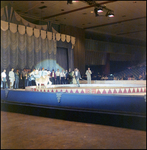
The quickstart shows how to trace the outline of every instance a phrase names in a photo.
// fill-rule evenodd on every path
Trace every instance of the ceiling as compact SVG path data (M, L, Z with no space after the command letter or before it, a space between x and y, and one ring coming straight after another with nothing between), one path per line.
M80 28L82 28L86 31L94 32L113 35L118 37L122 37L139 40L146 41L146 1L91 1L101 5L106 9L96 17L94 11L94 6L96 6L92 4L88 4L89 1L72 1L72 4L68 3L67 5L67 1L1 1L1 7L3 7L9 3L10 3L14 10L23 17L29 21L33 23L37 24L41 21L45 23L49 21L55 24L63 24L72 26ZM106 13L108 9L109 9L115 12L114 13L115 17L112 18L106 17Z

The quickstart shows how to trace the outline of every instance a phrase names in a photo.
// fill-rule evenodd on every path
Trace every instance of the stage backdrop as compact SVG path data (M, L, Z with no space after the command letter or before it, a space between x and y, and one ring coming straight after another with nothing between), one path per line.
M59 69L60 71L63 69L68 69L67 66L72 69L74 68L73 60L73 51L75 44L75 37L69 35L63 34L61 34L57 32L52 28L51 32L48 30L50 26L50 24L42 25L37 25L30 22L26 20L16 13L16 11L9 5L2 8L1 9L1 69L16 68L20 69L27 68L33 69L34 68L40 68L44 67L46 69L50 70L55 69L55 70ZM60 57L58 53L57 55L57 51L59 54L61 49L66 49L67 53L65 57L67 58ZM61 59L58 65L57 61L57 57Z
M58 32L57 34L51 32L47 32L42 30L41 31L38 29L34 29L30 27L26 27L24 26L11 23L6 22L2 21L1 30L1 67L4 69L8 68L9 66L15 68L21 69L26 68L40 68L45 67L43 68L51 70L53 69L57 70L59 68L60 72L63 69L69 69L66 67L69 67L73 69L73 60L72 56L73 52L72 45L70 41L70 36L62 35L61 36ZM62 51L62 49L66 49L65 55ZM57 64L57 57L58 55L58 60L60 59ZM9 30L8 26L11 26ZM67 39L67 41L66 41L63 39ZM62 57L60 57L61 54Z

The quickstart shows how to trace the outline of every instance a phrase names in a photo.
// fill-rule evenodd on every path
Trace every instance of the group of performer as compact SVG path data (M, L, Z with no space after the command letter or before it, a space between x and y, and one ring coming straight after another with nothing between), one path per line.
M52 84L77 84L79 88L80 86L79 80L82 79L81 76L80 72L78 68L75 68L72 72L70 68L69 67L69 71L67 70L63 70L60 72L58 68L56 72L55 73L54 69L51 71L48 70L43 68L41 69L33 69L32 71L29 69L25 69L25 68L20 72L17 68L15 72L14 73L14 68L12 68L11 71L9 71L8 75L10 83L9 88L12 89L14 88L17 89L19 88L19 82L21 79L22 83L22 87L24 90L26 86L31 86L36 85L35 80L37 78L48 76ZM1 74L1 78L3 90L4 89L6 88L7 81L7 77L6 70L5 68ZM91 84L91 75L92 73L89 67L87 71L86 69L87 82L89 84Z

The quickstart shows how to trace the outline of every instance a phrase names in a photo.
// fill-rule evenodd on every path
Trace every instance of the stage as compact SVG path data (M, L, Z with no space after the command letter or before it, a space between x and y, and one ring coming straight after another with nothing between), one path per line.
M42 84L41 88L36 88L36 86L29 86L24 89L4 89L6 90L1 89L1 98L2 110L9 111L13 111L30 114L42 114L46 116L68 120L80 121L80 120L93 123L105 124L110 125L123 127L142 130L146 130L146 81L97 81L91 84L80 83L80 88L76 85L72 84L62 85L52 85L45 88Z
M146 81L144 80L132 80L128 81L120 80L99 81L93 81L92 84L84 84L87 82L82 80L81 82L80 80L80 87L79 87L75 84L68 84L52 85L48 85L46 89L42 84L40 89L40 87L33 86L29 86L25 88L26 91L30 91L47 92L54 92L52 93L60 92L69 93L94 94L122 94L127 95L125 94L134 95L145 95L146 91Z

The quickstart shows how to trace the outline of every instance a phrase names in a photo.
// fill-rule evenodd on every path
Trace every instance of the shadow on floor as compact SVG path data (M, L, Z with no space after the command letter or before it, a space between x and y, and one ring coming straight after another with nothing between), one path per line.
M146 116L132 116L121 114L104 113L98 112L87 112L68 110L63 110L52 108L43 108L35 106L30 106L11 104L5 103L1 103L1 110L4 111L13 112L31 115L52 118L65 120L72 121L87 123L97 124L111 126L126 128L146 131Z

